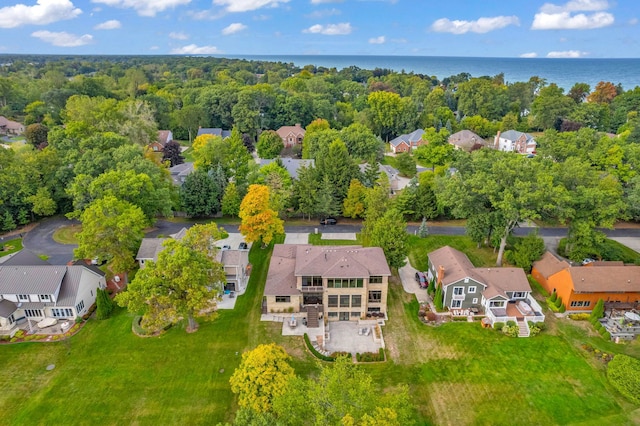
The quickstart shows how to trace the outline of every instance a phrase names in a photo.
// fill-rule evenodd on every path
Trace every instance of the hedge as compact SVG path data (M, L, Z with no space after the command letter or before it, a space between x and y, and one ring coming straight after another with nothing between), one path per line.
M356 356L356 360L359 362L376 362L385 361L385 357L384 350L383 348L380 348L378 352L378 353L373 352L357 353Z
M613 360L608 364L607 375L610 382L620 393L636 404L640 404L640 360L622 354L614 355Z
M334 362L335 358L328 356L326 356L318 352L315 348L311 343L309 337L307 333L304 334L304 339L307 346L307 347L313 355L320 359L324 361L330 362Z
M589 320L591 316L589 313L578 313L576 314L569 314L568 317L573 320L578 321L582 321Z
M497 329L495 330L500 331L504 328L505 324L506 323L500 322L495 322L494 325L494 329Z

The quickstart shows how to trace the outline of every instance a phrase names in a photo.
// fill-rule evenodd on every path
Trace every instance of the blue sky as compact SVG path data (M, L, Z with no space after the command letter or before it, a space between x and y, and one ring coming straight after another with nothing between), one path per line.
M576 0L548 2L533 0L263 0L0 0L0 53L83 54L140 54L283 55L317 54L332 55L401 55L434 56L639 58L640 54L640 2L636 0Z

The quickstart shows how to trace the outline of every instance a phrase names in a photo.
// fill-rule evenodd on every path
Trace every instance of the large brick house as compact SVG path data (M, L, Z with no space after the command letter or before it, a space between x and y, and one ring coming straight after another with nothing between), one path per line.
M425 133L423 129L418 129L408 134L404 134L397 137L389 142L390 148L393 153L398 153L409 152L421 145L423 145L428 142L422 139L423 134Z
M309 315L323 315L330 321L355 321L371 316L386 316L388 280L391 273L382 249L377 247L343 246L326 246L275 244L264 291L263 309L268 313L292 313L307 312L307 317L310 324L316 322L318 317L310 319Z
M283 126L279 128L276 132L282 140L285 148L290 148L298 144L298 145L302 144L306 131L302 128L300 124L297 123L293 126Z

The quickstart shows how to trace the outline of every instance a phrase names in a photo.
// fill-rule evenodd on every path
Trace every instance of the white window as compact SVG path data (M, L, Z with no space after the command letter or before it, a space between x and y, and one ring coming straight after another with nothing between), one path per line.
M452 300L451 304L451 308L461 308L462 302L461 300Z
M513 298L522 298L526 297L526 293L524 292L514 292L513 294Z
M50 295L39 295L40 299L40 301L49 301L51 300Z
M24 294L19 294L18 296L18 300L21 301L27 301L29 300L29 296Z
M464 281L464 283L468 283L469 282L469 278L465 278Z
M476 286L470 286L468 289L468 293L476 293L477 289Z
M478 298L473 298L472 300L472 304L478 304Z
M456 295L463 295L464 293L464 287L454 287L453 290L453 294Z
M504 301L490 301L490 307L504 307Z

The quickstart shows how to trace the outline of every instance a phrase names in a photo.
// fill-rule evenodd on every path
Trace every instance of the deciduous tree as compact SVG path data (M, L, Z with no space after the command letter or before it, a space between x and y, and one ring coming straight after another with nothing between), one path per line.
M267 130L261 133L258 139L257 148L257 152L259 157L265 159L270 159L278 157L280 153L284 148L284 144L281 137L274 131Z
M212 318L215 307L215 299L219 292L218 284L224 282L224 272L221 264L212 261L203 253L190 247L178 240L168 239L163 243L164 249L159 253L157 262L149 261L136 275L125 292L118 294L115 299L119 305L127 308L131 313L143 313L143 327L157 331L169 323L175 323L181 319L188 319L187 332L197 331L196 317Z
M275 235L284 233L283 221L278 218L277 212L271 209L269 205L269 188L264 185L254 185L249 186L248 191L243 200L240 206L239 216L241 220L241 224L238 228L247 242L251 242L262 241L263 248L267 246L272 240Z
M406 246L406 242L408 235L406 232L406 223L400 213L394 209L389 209L385 214L374 223L370 236L371 240L370 245L382 248L389 265L394 268L399 268L404 266L407 253Z
M134 265L134 258L143 236L143 231L148 222L142 210L129 202L120 200L113 196L109 195L94 201L85 209L80 218L82 225L82 231L77 235L78 247L74 252L76 258L96 258L100 261L108 261L113 271L117 273L124 272L126 282L126 274Z
M263 413L272 411L272 403L274 399L286 393L290 380L295 377L295 372L289 363L291 358L281 346L273 344L262 344L250 351L243 353L241 363L230 378L231 389L238 397L238 406L246 407L257 413Z

